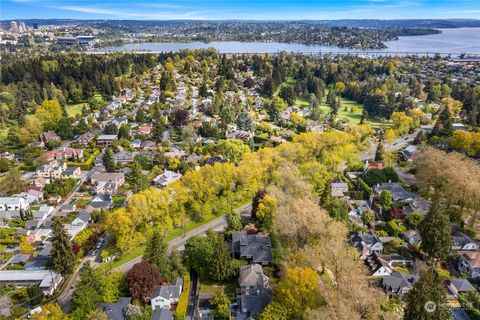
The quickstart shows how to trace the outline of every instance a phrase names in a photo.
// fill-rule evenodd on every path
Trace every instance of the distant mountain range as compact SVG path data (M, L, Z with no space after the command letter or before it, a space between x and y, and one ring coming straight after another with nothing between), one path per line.
M417 19L407 20L403 19L399 20L358 19L327 20L299 20L295 21L267 20L85 20L63 19L17 19L17 21L22 21L29 25L35 22L46 25L80 24L127 25L136 25L134 26L146 25L150 26L155 25L171 25L187 23L213 23L226 24L238 22L249 23L281 22L286 23L293 23L298 22L324 25L330 27L345 27L368 28L387 28L391 27L414 28L450 28L473 27L480 27L480 19ZM1 27L8 28L10 24L10 20L0 20Z

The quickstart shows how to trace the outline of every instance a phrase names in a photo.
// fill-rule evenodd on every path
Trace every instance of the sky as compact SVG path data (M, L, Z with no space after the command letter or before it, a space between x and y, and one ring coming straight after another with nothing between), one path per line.
M317 20L354 19L405 19L480 18L480 0L205 0L177 0L171 1L139 0L135 1L126 0L0 0L0 20L27 19L31 18L84 19L119 19L142 20L167 20L180 19L213 20L237 19L248 20Z

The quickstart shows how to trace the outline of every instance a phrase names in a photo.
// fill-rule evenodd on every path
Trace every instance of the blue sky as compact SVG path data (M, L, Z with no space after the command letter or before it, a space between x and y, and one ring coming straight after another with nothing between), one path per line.
M289 20L308 19L312 20L335 19L406 19L429 18L480 18L480 0L329 0L265 0L184 0L168 1L140 0L136 1L128 0L16 0L0 0L0 20L35 18L107 19L157 20L180 19L222 19Z

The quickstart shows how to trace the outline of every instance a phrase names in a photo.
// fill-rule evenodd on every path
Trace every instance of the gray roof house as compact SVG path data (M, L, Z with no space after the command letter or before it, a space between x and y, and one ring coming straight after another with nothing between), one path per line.
M455 250L475 250L479 249L479 244L473 239L469 236L461 232L458 232L453 235L452 240L452 249Z
M269 278L264 275L262 266L258 264L249 265L241 266L238 281L239 286L242 290L246 290L260 287L269 288Z
M117 302L113 303L100 303L97 309L101 311L105 312L106 315L108 320L124 320L125 318L125 313L132 300L131 297L120 297Z
M270 265L273 261L273 256L271 244L268 234L263 233L253 234L249 234L244 231L238 231L233 233L232 238L232 253L235 258L245 259L251 263L257 263L263 265Z
M399 272L395 272L390 275L384 276L382 279L381 283L385 291L388 296L395 296L399 295L401 296L406 293L413 288L414 283L418 280L418 276L408 275Z
M392 195L394 201L404 201L411 200L415 199L418 195L416 193L408 192L399 184L397 183L388 182L388 183L377 184L374 188L375 193L377 194L381 194L381 192L385 190L389 191Z
M90 206L96 209L111 208L113 205L113 200L111 195L102 193L103 194L98 194L94 197L89 205Z
M172 285L163 285L155 289L152 294L151 300L151 304L152 310L163 309L169 309L172 304L178 303L181 294L183 289L183 279L177 278Z
M271 301L272 295L271 291L262 287L258 288L247 293L246 292L242 293L237 296L238 311L234 318L236 320L243 320L252 319L256 315L260 313Z
M154 311L151 317L151 320L172 320L174 319L172 314L169 310L163 309L159 309Z
M476 290L473 286L468 280L464 279L455 279L451 280L447 288L448 288L448 295L450 295L454 297L456 297L461 293L467 292L470 291L476 291Z
M383 252L383 245L381 241L375 234L371 233L366 234L359 231L354 233L351 237L351 241L360 251L361 255L361 259L365 260L367 257L373 253L382 254Z

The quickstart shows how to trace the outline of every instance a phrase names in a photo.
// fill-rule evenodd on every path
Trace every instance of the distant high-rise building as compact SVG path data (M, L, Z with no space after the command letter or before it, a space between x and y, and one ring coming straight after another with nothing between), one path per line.
M20 22L19 25L19 32L22 33L27 31L26 25L25 22Z
M33 22L33 28L34 30L38 30L39 28L39 26L37 22Z
M17 22L15 21L11 21L11 32L14 33L18 33L18 29Z

